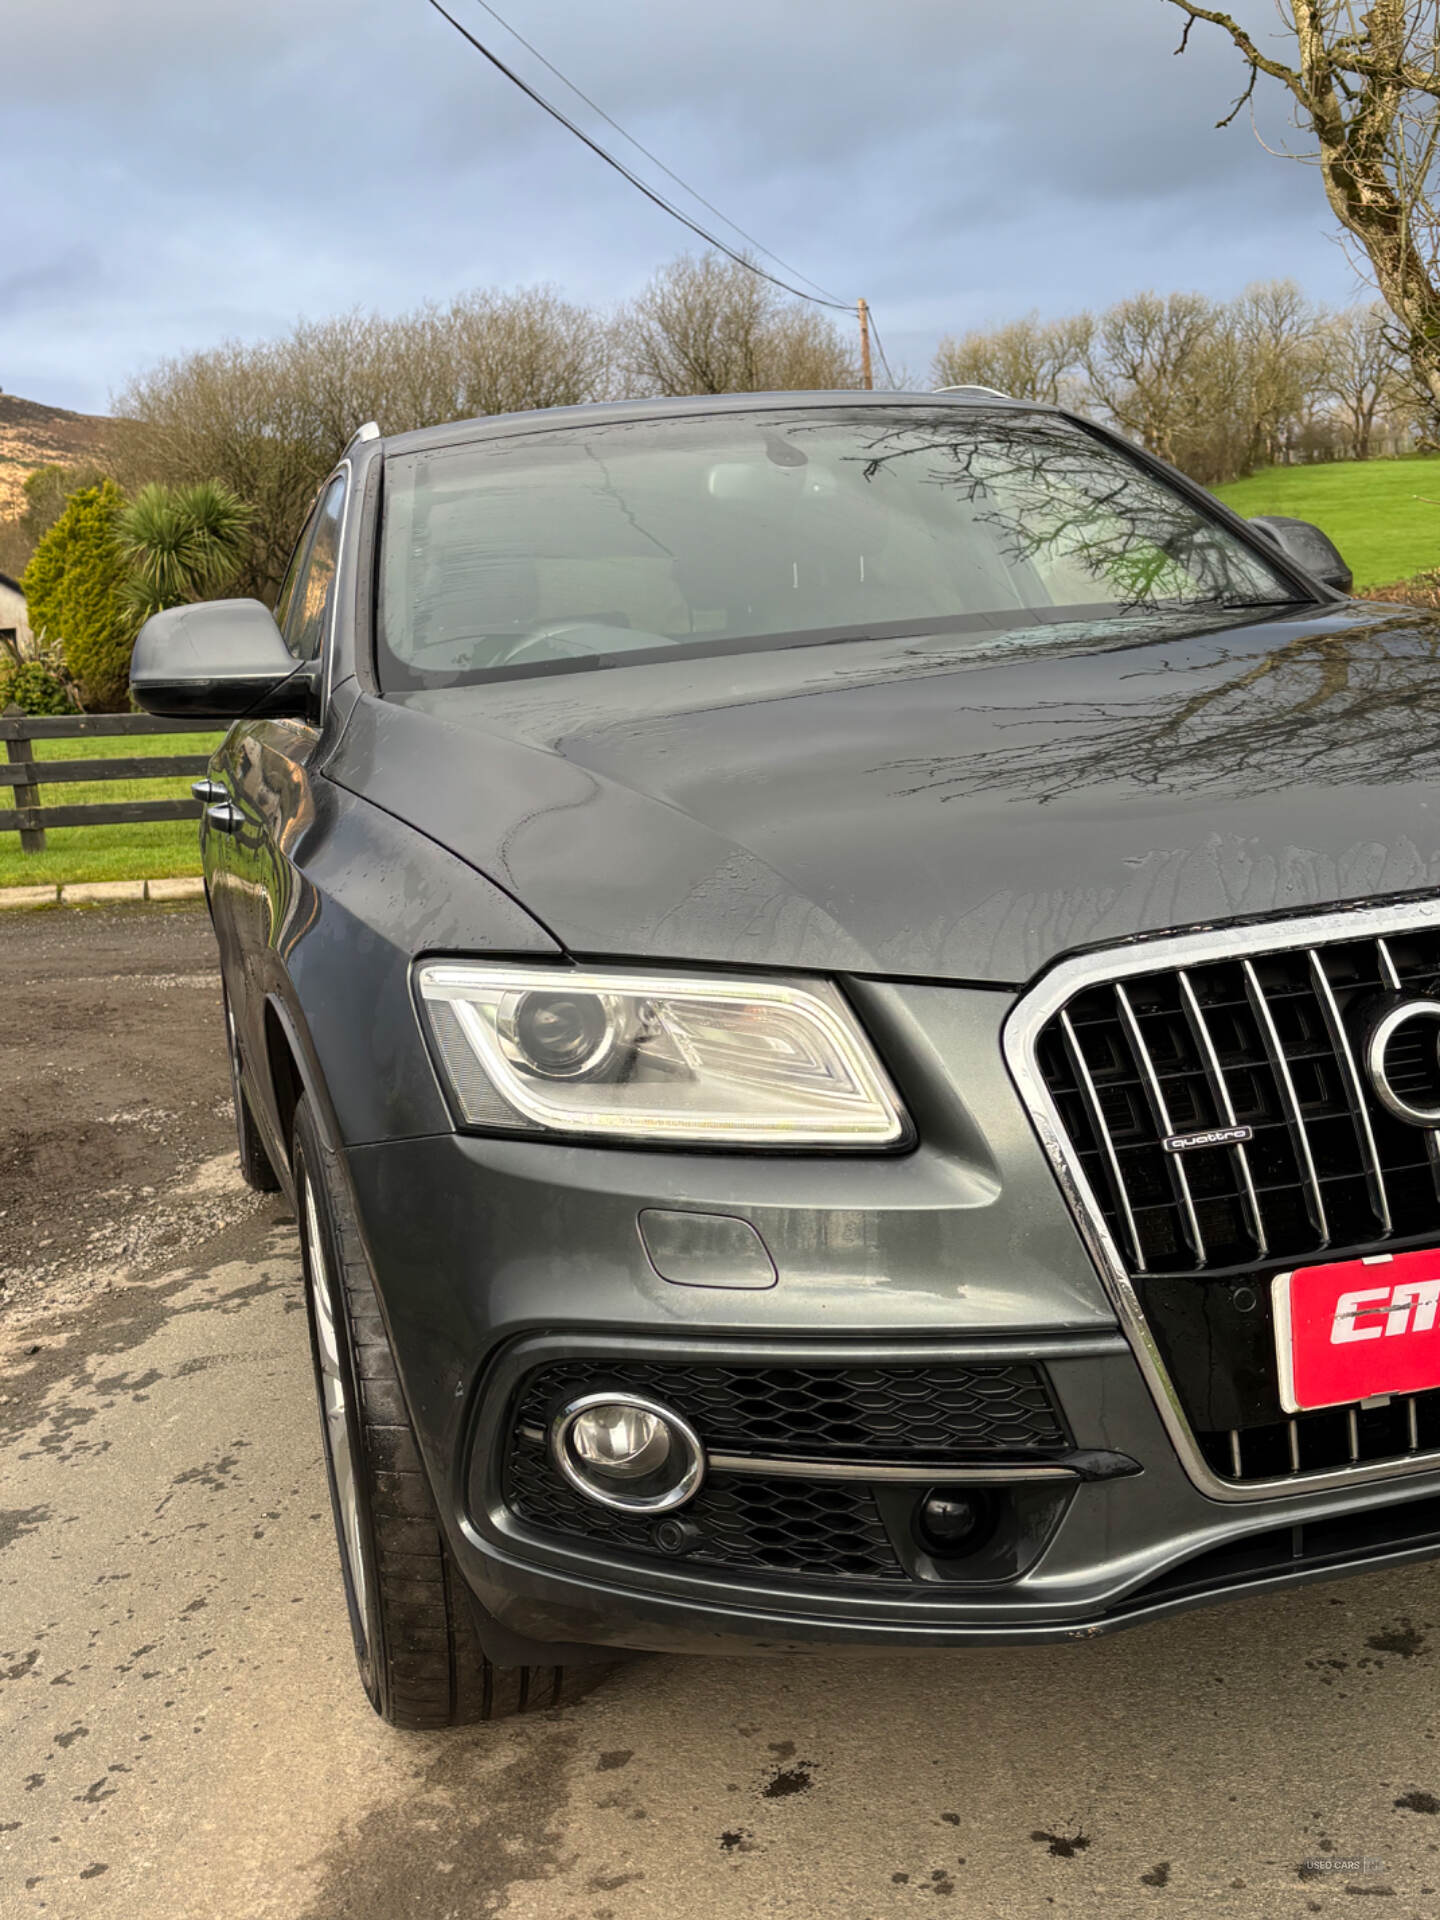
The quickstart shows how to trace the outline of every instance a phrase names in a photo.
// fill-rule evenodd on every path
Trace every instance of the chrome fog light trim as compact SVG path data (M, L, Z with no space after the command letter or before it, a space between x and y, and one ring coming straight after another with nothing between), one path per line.
M686 1419L662 1404L638 1395L611 1390L590 1393L569 1402L552 1420L549 1437L549 1454L560 1473L576 1491L597 1504L620 1511L655 1514L677 1509L693 1498L705 1478L706 1456L698 1435ZM606 1460L606 1426L585 1418L610 1410L628 1422L633 1451L620 1450ZM610 1423L612 1435L621 1422Z

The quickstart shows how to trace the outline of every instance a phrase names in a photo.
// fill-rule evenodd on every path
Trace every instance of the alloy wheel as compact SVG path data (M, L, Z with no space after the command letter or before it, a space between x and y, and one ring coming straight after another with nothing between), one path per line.
M237 1030L227 995L224 1005L228 1058L232 1083L232 1093L238 1122L243 1098Z
M341 1343L339 1324L341 1309L313 1185L307 1173L302 1186L301 1224L315 1335L315 1354L325 1445L339 1532L357 1659L368 1670L371 1597L367 1545L354 1452L354 1421L350 1377Z

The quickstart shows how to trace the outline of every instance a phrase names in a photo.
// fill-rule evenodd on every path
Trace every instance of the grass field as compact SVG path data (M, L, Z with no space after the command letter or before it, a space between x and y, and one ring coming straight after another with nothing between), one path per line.
M1392 583L1440 566L1440 458L1410 458L1268 469L1213 490L1232 509L1246 516L1275 513L1311 521L1328 533L1353 569L1357 590Z
M46 829L46 850L33 854L22 853L17 833L0 833L0 886L188 876L200 873L196 822L162 822ZM60 760L210 754L223 736L217 731L132 737L57 739L32 743L36 759ZM189 780L171 777L41 786L41 805L68 805L188 796ZM14 809L14 789L0 787L0 809Z

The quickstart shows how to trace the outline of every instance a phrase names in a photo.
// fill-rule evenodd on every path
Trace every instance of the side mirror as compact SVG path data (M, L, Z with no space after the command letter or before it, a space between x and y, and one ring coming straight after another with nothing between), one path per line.
M1353 573L1335 545L1321 529L1309 522L1285 516L1269 515L1252 517L1249 524L1260 530L1289 558L1318 580L1342 593L1349 594L1353 587Z
M311 710L315 685L314 670L290 653L270 612L256 599L234 599L181 606L152 616L140 629L132 654L129 685L136 701L146 712L167 717L211 717L231 719L253 714L304 715Z

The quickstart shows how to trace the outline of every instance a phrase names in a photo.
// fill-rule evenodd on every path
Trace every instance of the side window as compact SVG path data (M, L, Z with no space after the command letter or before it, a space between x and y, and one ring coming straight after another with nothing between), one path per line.
M296 542L273 610L276 624L284 631L295 592L296 585L313 532L316 517L314 511L306 521Z
M339 538L345 498L345 482L342 476L330 484L314 516L314 529L307 542L302 542L283 589L276 613L289 649L302 661L312 661L318 656L328 624L338 560Z

